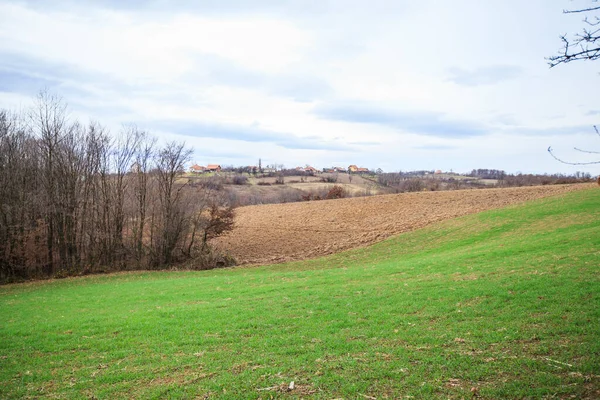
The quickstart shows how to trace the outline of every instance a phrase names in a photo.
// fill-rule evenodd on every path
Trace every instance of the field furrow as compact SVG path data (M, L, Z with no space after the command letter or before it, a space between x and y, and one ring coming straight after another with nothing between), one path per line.
M242 207L237 210L235 228L231 233L215 240L215 244L231 253L240 264L263 264L311 258L371 244L397 234L421 228L436 222L478 212L507 206L545 197L558 195L590 187L592 183L512 188L408 193L367 197Z

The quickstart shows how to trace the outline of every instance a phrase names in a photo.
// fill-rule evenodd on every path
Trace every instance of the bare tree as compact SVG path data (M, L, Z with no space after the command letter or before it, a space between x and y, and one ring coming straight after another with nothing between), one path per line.
M148 206L149 174L152 165L156 140L155 138L151 138L144 132L139 132L140 138L133 167L131 172L134 177L134 192L136 207L136 212L133 219L134 223L132 231L134 242L134 254L139 267L144 256L144 234L146 226L147 210Z
M170 143L155 151L155 140L133 125L125 126L115 140L99 123L93 122L86 126L68 118L67 105L58 97L43 90L36 99L34 107L26 114L0 110L0 281L47 276L65 276L102 270L107 271L134 268L160 267L197 257L194 267L206 268L230 264L230 259L210 250L208 240L232 228L233 212L226 204L222 186L207 187L190 185L183 175L185 163L190 159L191 151L182 144Z
M142 136L135 125L129 125L123 127L120 133L117 137L112 147L111 156L111 174L110 181L112 189L113 202L112 203L112 217L109 223L112 248L111 254L114 256L113 262L123 262L124 250L123 238L125 223L125 198L129 182L125 179L133 165L138 147Z
M83 175L85 163L85 130L78 122L68 124L62 134L59 148L56 154L54 170L56 179L56 198L58 202L56 206L56 225L58 254L61 268L69 273L74 272L80 268L80 253L77 247L77 230L81 198L81 191L84 185Z
M56 159L67 122L66 106L60 97L51 94L47 91L43 91L38 94L30 116L33 128L38 136L38 142L40 147L43 170L41 175L42 183L45 193L45 222L47 233L46 237L47 251L47 269L50 274L54 274L55 242L55 236L60 218L58 206L58 196L56 164Z
M40 250L45 245L34 247L28 240L38 228L36 222L43 218L42 209L40 205L39 187L40 159L37 147L26 125L22 114L14 114L4 110L0 110L0 279L4 280L23 275L23 269L29 260L34 260L40 256Z
M547 58L550 67L554 67L561 64L579 60L595 60L600 58L600 5L597 5L599 0L592 0L589 7L567 10L562 11L566 14L581 14L585 15L583 21L585 25L580 32L570 36L566 34L560 36L563 46L557 55L551 56Z
M94 122L90 122L87 129L84 140L86 149L81 173L83 177L83 186L81 192L78 241L77 245L80 249L81 255L81 261L84 262L88 269L97 264L100 260L99 256L101 251L99 247L100 239L103 235L98 228L100 210L102 210L100 194L101 183L100 179L102 168L102 162L105 158L105 154L109 149L110 139L105 129L98 123Z
M187 210L183 206L183 189L187 183L178 183L177 179L184 173L184 165L191 159L192 149L187 149L183 143L170 142L158 151L156 162L156 177L158 189L159 212L156 220L157 232L154 245L154 265L159 266L169 264L173 261L176 248L186 233L186 224Z

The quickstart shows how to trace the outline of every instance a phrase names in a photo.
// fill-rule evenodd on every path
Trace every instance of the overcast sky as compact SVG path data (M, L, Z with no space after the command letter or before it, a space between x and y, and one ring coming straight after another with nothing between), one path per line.
M593 160L572 147L600 151L600 140L591 127L600 123L600 62L575 62L549 69L545 57L556 54L561 46L558 35L582 29L582 15L563 15L562 9L588 6L591 0L514 0L492 1L470 0L379 0L300 1L284 0L126 1L0 1L0 108L16 109L31 106L33 97L44 87L64 98L71 108L71 116L85 122L96 119L117 135L122 123L134 123L163 140L182 140L195 149L193 161L203 164L239 165L278 164L293 167L309 164L319 168L352 164L387 171L430 169L465 172L477 167L539 173L586 171L599 175L600 166L568 166L553 160L545 150L551 145L560 157L575 161Z

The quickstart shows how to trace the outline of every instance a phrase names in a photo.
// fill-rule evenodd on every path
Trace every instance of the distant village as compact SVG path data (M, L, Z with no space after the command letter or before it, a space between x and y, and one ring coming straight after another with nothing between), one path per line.
M218 164L209 164L205 166L194 164L189 169L190 173L198 174L219 172L223 171L255 173L275 173L284 169L282 165L280 168L268 165L264 167L259 166L231 167L223 167ZM319 170L307 164L305 167L298 167L291 169L301 173L315 174L322 173L343 173L366 174L372 174L373 172L367 168L359 167L356 165L351 165L347 168L339 167L324 168Z
M295 171L301 174L307 174L312 175L322 173L330 173L367 174L379 174L383 172L379 169L373 170L355 165L350 165L346 168L340 167L336 167L324 168L320 170L309 165L302 167L287 169L282 165L250 166L243 166L239 167L229 166L222 166L218 164L210 164L203 166L196 163L189 168L189 172L195 174L226 172L233 172L255 174L274 174L285 171L288 174ZM440 170L416 171L424 175L432 174L437 175L444 173Z

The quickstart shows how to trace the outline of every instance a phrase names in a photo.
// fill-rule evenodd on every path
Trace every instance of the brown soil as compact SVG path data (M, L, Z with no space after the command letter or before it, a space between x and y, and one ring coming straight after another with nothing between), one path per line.
M418 229L436 222L495 208L499 208L540 198L562 194L571 191L593 187L592 183L498 189L483 189L452 191L408 193L368 197L281 204L250 206L238 208L234 230L227 235L215 240L215 244L231 253L240 264L264 264L311 258L371 244L397 234Z

